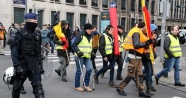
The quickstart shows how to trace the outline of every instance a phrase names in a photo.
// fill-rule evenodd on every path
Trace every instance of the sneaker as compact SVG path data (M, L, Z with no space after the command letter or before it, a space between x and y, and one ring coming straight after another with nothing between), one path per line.
M61 73L59 69L55 69L55 71L60 77L61 75Z
M139 97L147 97L148 98L152 96L143 92L140 92L139 95Z
M156 90L152 85L151 90L151 91L156 92Z
M99 83L98 78L98 77L95 73L94 75L95 83L98 84Z
M119 90L117 87L116 91L117 91L119 95L126 96L128 95L124 92L125 91Z
M112 88L115 84L113 80L110 80L109 83L109 84Z
M24 88L25 87L22 87L20 93L22 94L26 94L26 92Z
M88 92L92 92L92 89L89 87L87 85L85 89L85 86L81 87Z
M62 79L63 82L67 82L67 79Z
M185 84L183 84L180 82L173 84L176 86L185 87Z
M83 92L84 90L82 87L79 87L75 88L76 91Z

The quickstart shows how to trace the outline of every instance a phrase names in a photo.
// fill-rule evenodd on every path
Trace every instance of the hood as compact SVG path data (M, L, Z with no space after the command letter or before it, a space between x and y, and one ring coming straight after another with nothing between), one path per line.
M62 28L66 25L70 23L66 20L62 20L61 23L62 24Z

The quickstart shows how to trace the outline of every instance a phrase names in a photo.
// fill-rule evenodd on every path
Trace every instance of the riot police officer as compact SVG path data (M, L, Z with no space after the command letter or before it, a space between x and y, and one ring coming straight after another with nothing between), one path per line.
M41 52L41 37L40 32L39 32L35 30L37 26L37 15L33 13L27 13L24 17L26 21L25 27L24 28L20 28L20 31L17 32L14 38L15 42L14 40L15 43L12 43L11 48L11 53L13 64L13 66L15 70L15 79L13 85L12 98L20 98L20 92L22 85L23 87L24 79L28 77L31 82L31 84L33 88L33 92L35 96L35 98L45 98L44 96L44 92L42 87L41 78L41 74L42 70L40 65L41 61L40 62Z

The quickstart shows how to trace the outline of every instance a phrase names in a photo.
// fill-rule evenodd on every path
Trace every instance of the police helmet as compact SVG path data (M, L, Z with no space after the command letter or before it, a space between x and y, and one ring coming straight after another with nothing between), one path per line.
M14 67L11 67L7 68L5 72L3 78L3 82L4 80L5 84L13 84L14 80Z

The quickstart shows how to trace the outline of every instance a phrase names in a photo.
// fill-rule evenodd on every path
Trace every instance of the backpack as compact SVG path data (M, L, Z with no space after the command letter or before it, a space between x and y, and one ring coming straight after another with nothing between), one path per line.
M74 36L71 41L72 53L74 53L74 50L72 46L74 42L77 38L78 34L77 36ZM83 36L81 33L81 41L83 37Z

